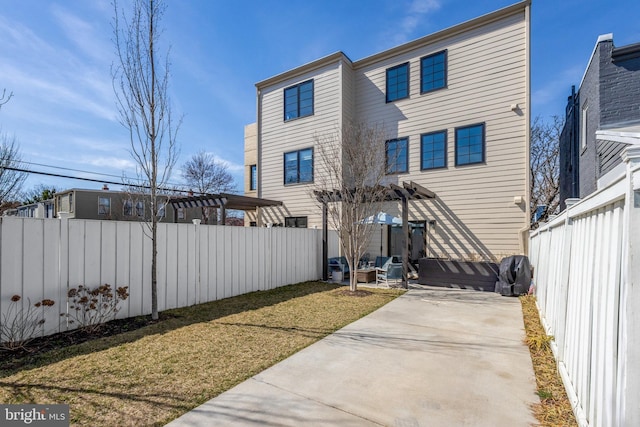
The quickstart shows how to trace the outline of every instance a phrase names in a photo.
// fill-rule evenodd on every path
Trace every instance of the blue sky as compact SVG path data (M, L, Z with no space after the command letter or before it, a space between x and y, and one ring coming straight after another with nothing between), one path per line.
M181 147L180 166L197 151L204 149L227 163L240 192L243 173L243 126L255 121L255 83L307 62L340 50L352 59L356 60L512 4L514 0L286 0L168 0L168 9L163 21L162 43L171 48L172 75L170 93L175 114L185 115L178 137ZM134 177L135 171L129 152L128 134L118 121L109 67L115 59L111 27L113 8L109 0L0 0L0 86L15 95L0 111L0 127L3 132L15 137L21 148L23 160L34 163L113 175L104 178L88 173L32 165L31 169L118 181L123 174ZM616 47L640 42L640 2L636 0L534 0L532 7L531 73L532 117L562 115L572 84L579 85L598 35L613 32ZM100 188L102 184L30 175L26 189L41 183L62 188ZM177 167L170 182L179 184L183 181ZM123 0L120 5L126 8L129 1Z

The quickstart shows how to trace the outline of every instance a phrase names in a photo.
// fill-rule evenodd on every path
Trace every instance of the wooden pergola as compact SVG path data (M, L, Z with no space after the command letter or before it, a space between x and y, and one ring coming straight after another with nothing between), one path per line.
M226 210L229 209L246 211L264 207L277 206L282 206L284 202L272 200L226 193L212 194L196 196L176 197L170 198L168 202L174 208L174 222L177 222L177 209L182 208L187 209L207 207L216 208L220 208L220 224L225 226L226 220Z
M397 201L401 202L403 243L402 252L403 276L403 285L408 288L409 258L409 235L408 212L408 202L411 200L419 200L436 199L436 193L412 181L408 182L403 182L401 186L394 184L389 184L383 200L384 202L393 201ZM342 202L342 196L339 190L315 191L316 198L322 205L323 249L322 253L323 259L323 280L327 280L328 258L328 228L327 224L328 210L327 203L334 202Z

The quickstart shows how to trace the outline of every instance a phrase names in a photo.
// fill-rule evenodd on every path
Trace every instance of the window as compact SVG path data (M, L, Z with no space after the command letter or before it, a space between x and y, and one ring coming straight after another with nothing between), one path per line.
M408 73L409 67L409 63L405 63L386 70L386 102L390 102L408 97L409 91L409 77Z
M386 142L386 160L387 174L403 173L408 171L408 141L406 137L401 139L395 139Z
M142 201L136 201L136 206L135 204L136 212L136 216L140 217L144 217L144 202Z
M447 131L439 131L437 132L429 133L421 135L421 170L447 167L446 166L447 143L446 145Z
M581 148L582 150L586 149L587 145L588 131L588 105L584 105L581 112Z
M99 197L98 204L98 215L109 215L110 213L110 198L106 197Z
M455 129L456 159L456 165L464 165L484 162L485 142L485 124L477 124L469 126L457 128Z
M185 219L185 217L184 208L179 208L178 207L177 212L178 219Z
M73 198L73 194L75 193L69 193L69 211L72 212L74 211Z
M125 199L123 203L123 215L126 216L132 216L133 214L133 203L131 199Z
M307 228L307 217L286 217L285 220L285 227L302 228Z
M446 87L447 83L446 76L446 69L447 51L442 51L425 57L421 58L421 93L427 92Z
M257 190L257 166L255 165L251 165L250 168L250 190Z
M285 185L290 184L298 183L313 182L313 149L311 148L290 152L284 154L284 161L285 165L284 170L285 175L284 180Z
M284 90L284 120L286 121L302 117L313 115L314 94L313 93L314 88L313 79L285 89Z
M158 213L158 217L160 218L164 218L166 215L166 203L162 202L159 205Z

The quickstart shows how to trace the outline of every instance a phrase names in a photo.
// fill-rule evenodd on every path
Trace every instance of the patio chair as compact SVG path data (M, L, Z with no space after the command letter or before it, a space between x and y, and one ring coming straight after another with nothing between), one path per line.
M402 263L395 263L393 258L389 258L385 264L380 268L376 268L376 285L383 284L388 287L393 283L394 284L402 282L403 278L403 268Z
M383 266L390 258L385 256L376 256L376 258L374 266L376 268L382 268Z
M333 271L338 271L342 272L343 277L348 277L350 270L346 258L343 256L339 257L333 257L328 259L328 274L331 278Z

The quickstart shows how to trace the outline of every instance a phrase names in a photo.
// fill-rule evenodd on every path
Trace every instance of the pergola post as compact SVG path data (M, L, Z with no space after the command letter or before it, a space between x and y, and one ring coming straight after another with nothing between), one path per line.
M402 253L403 275L403 287L408 289L409 258L409 235L408 212L408 198L403 196L401 200L402 206Z

